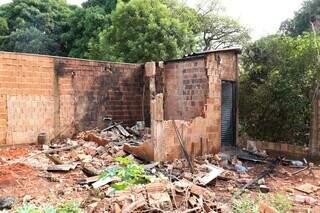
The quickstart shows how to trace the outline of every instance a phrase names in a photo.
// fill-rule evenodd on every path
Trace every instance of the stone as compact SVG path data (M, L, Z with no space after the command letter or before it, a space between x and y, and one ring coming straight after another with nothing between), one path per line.
M311 194L311 193L316 191L320 189L320 187L312 185L313 184L305 183L307 184L300 185L294 188L297 190L303 192L307 194Z
M9 196L5 196L7 197L1 197L0 200L0 210L7 209L11 209L16 200L15 197Z

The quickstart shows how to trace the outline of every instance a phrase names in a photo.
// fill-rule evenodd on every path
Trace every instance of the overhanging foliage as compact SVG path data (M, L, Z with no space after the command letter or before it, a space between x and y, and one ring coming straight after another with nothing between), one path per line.
M242 62L242 70L240 88L240 118L243 131L247 132L251 136L261 140L302 144L308 143L308 137L310 125L310 121L312 92L316 71L316 50L314 44L313 38L309 33L302 36L294 37L275 35L263 38L252 44L243 51Z

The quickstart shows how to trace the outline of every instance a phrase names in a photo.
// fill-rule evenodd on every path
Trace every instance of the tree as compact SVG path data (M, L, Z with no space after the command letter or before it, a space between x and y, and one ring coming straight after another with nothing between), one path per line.
M63 40L69 44L70 48L68 56L72 57L97 59L96 56L91 53L90 45L95 45L99 43L99 34L106 28L110 27L110 16L106 13L104 9L98 6L92 6L94 7L81 8L77 8L72 16L67 20L70 24L70 30L63 34Z
M188 42L193 41L193 34L186 23L183 23L173 16L173 12L164 4L159 0L131 0L129 3L119 2L116 9L112 14L112 26L104 31L101 41L102 41L102 47L105 51L105 59L129 62L143 62L153 60L164 60L177 57L187 53L187 49L192 48Z
M68 21L70 24L70 30L62 36L63 38L71 47L70 51L68 55L72 57L82 58L97 59L104 59L104 51L101 52L100 45L100 35L102 31L109 28L111 24L111 18L110 14L116 8L117 0L88 0L82 4L83 8L78 8L69 19ZM128 3L128 0L123 1Z
M68 30L68 24L67 20L73 11L73 7L67 5L65 0L14 0L11 3L0 6L0 42L0 50L27 52L43 54L60 55L66 56L68 52L68 45L62 42L61 35Z
M59 48L60 50L60 45L54 41L51 37L40 31L37 28L33 27L29 27L31 28L23 29L18 29L10 34L11 35L4 39L5 43L3 46L6 46L7 49L11 51L20 52L25 52L42 54L46 54L48 55L58 53L56 52Z
M87 0L86 2L82 3L83 8L98 7L103 8L107 14L110 14L114 9L115 11L116 6L118 1L116 0ZM124 2L128 2L130 0L121 0Z
M139 0L88 0L83 3L83 7L71 6L67 5L66 0L13 0L10 4L0 5L0 50L14 51L95 59L117 60L131 62L138 62L149 60L163 60L182 56L194 52L197 46L199 50L206 50L232 46L244 43L247 38L246 30L233 19L218 14L219 9L217 0L201 1L198 11L177 0L149 0L145 1Z
M310 105L312 97L311 93L316 75L316 49L311 34L307 34L303 36L295 37L275 35L263 38L250 45L243 51L242 64L243 71L240 78L240 114L240 118L242 126L249 135L261 140L307 144L310 124L310 114L311 110Z
M8 33L9 29L8 27L8 23L6 18L0 17L0 37L2 34L2 36Z
M303 33L303 32L311 30L311 26L310 22L316 20L320 23L320 0L306 0L303 4L302 8L296 12L293 18L292 19L288 19L281 24L280 31L285 34L295 36L304 34Z
M198 49L206 51L213 49L227 48L237 46L244 46L248 42L250 38L247 29L241 25L238 21L228 16L222 15L223 8L221 5L219 0L208 0L206 1L200 1L197 6L198 22L197 20L199 37L198 38Z
M211 13L203 16L199 14L200 31L199 48L205 51L213 49L227 48L237 46L244 46L248 41L250 37L249 36L247 29L240 25L237 21L230 17L226 16L222 16Z
M199 33L199 23L197 10L193 8L186 5L183 1L175 0L163 0L163 2L171 11L172 17L177 19L186 26L190 34L189 39L189 40L184 46L185 49L182 51L187 53L191 53L194 51L198 41L196 38Z

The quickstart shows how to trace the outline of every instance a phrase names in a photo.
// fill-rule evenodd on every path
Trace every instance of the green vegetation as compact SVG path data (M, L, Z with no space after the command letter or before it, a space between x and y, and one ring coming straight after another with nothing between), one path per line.
M127 188L128 186L140 184L145 184L150 182L150 176L146 176L143 165L139 165L133 162L133 160L127 157L119 157L115 159L119 164L120 162L120 167L113 167L107 170L100 174L100 178L114 177L115 176L119 177L122 181L114 184L113 183L112 187L117 190L123 190Z
M303 4L302 8L295 13L295 15L292 19L288 19L281 24L281 28L280 29L284 34L294 36L302 35L304 32L309 31L311 30L311 26L310 22L316 20L320 21L320 1L318 0L305 0Z
M80 205L78 202L73 201L69 201L61 204L57 207L49 206L40 206L40 207L33 204L28 203L24 203L22 207L17 208L16 211L18 213L79 213L81 212Z
M218 8L212 7L207 11L192 8L177 0L89 0L83 3L81 7L68 5L65 0L13 0L11 3L0 5L0 50L76 57L80 58L99 59L128 62L143 62L153 60L162 60L179 57L197 50L207 50L211 48L219 48L245 44L248 39L247 30L232 18L220 15ZM220 0L205 0L213 5L218 5Z
M79 213L81 212L80 205L78 202L73 201L69 201L69 202L62 203L62 204L58 206L57 211L57 213Z
M201 50L208 50L213 49L226 48L234 46L244 46L250 38L248 34L248 30L242 26L234 19L230 17L222 15L221 14L222 9L219 1L204 1L198 4L197 23L198 32L201 39L198 40L198 44Z
M99 41L99 34L102 30L110 25L110 19L108 15L103 8L96 6L95 7L83 8L76 8L75 12L70 16L68 20L70 24L70 28L67 32L62 35L63 41L70 46L70 50L67 54L71 57L88 58L94 58L93 53L95 46Z
M251 198L250 196L246 194L242 197L238 199L234 199L232 203L233 212L236 213L242 213L246 212L247 213L257 213L259 212L258 208L259 208L258 204L256 200Z
M185 45L189 46L192 44L194 35L192 33L187 27L188 26L172 16L173 11L169 10L167 6L158 1L152 0L132 0L126 4L122 2L118 4L116 9L112 15L112 26L105 31L104 32L102 38L102 47L105 47L107 59L119 61L136 62L141 62L151 60L163 60L176 57L176 56L185 54L193 50L186 48Z
M242 68L240 87L240 117L242 129L251 136L257 139L278 142L288 142L300 144L304 144L308 143L308 136L310 125L311 102L312 96L311 92L313 88L317 69L316 64L317 56L313 38L310 34L305 34L304 36L294 37L275 35L263 38L250 45L243 51L242 60Z
M26 203L24 203L22 207L17 208L16 211L18 213L40 213L43 211L40 208L32 204Z
M67 5L65 0L13 0L12 3L6 4L0 6L0 50L10 51L25 52L65 56L69 50L69 46L63 40L61 35L69 30L69 26L68 19L73 11L74 7Z
M293 208L293 204L291 200L285 195L284 194L280 194L278 193L273 196L269 197L269 200L272 205L275 209L279 211L279 213L286 213Z
M319 80L320 66L318 57L317 48L320 44L319 32L311 32L311 22L318 26L320 22L320 0L305 0L301 9L296 12L293 18L287 20L282 23L279 33L262 38L248 45L244 48L241 60L242 70L240 78L240 96L239 101L241 132L247 133L250 137L261 140L290 143L305 145L309 144L309 137L311 121L312 104L314 100L314 92Z
M262 194L258 194L258 195L254 197L247 194L242 197L238 199L233 199L232 206L233 204L233 212L236 213L244 213L242 212L251 213L259 213L259 206L261 202L263 202L275 209L280 213L286 213L290 211L293 207L292 201L285 195L281 194L270 195Z

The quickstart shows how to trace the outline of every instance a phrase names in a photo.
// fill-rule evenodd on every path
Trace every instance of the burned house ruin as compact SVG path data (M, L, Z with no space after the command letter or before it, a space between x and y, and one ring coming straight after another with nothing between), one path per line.
M151 141L154 151L154 160L170 160L183 157L178 137L174 127L175 123L187 150L191 155L195 156L219 152L221 145L236 145L237 136L237 102L236 97L238 74L238 57L239 49L227 49L215 51L196 53L179 59L162 62L149 62L145 64L128 64L28 54L18 53L0 52L0 145L10 145L30 143L36 143L39 132L46 132L50 140L58 135L70 136L79 131L96 127L103 127L105 123L103 118L108 117L127 125L132 125L139 121L144 121L151 130Z

